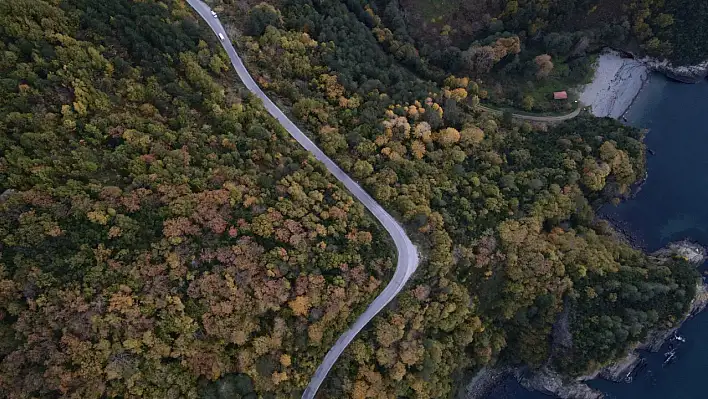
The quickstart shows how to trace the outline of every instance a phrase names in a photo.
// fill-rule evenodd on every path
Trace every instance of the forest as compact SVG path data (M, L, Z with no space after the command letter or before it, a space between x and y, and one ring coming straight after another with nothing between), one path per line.
M393 53L400 52L411 58L421 58L416 64L428 64L430 69L440 68L444 74L463 74L481 82L481 100L490 105L544 113L567 113L573 109L568 103L552 101L552 92L568 89L590 80L595 54L602 48L608 46L642 56L665 58L677 64L695 64L708 60L708 42L699 26L705 26L708 21L708 4L700 1L680 0L634 0L628 1L606 0L452 0L441 2L425 0L368 0L362 2L371 7L378 17L377 35L389 37L384 42L398 41ZM409 46L419 51L405 51Z
M214 3L225 21L233 20L232 26L254 27L269 13L271 24L236 35L248 65L261 85L282 101L329 155L364 184L377 200L404 221L426 258L409 290L400 294L395 304L347 350L321 397L342 397L342 391L354 397L444 397L452 395L464 372L495 363L540 365L550 360L574 374L586 372L619 356L655 326L668 326L684 313L693 293L696 273L680 260L670 266L659 264L619 241L608 225L594 217L593 204L624 199L645 171L642 132L610 120L585 116L555 127L529 126L476 111L482 89L476 80L448 75L439 86L425 74L441 72L425 61L407 62L404 48L379 29L381 18L363 1L288 1L279 7L263 3L254 6L248 18L235 7ZM550 329L564 307L571 309L573 348L552 347ZM500 40L495 46L514 52L515 40ZM592 328L601 318L603 330Z
M0 390L0 398L53 397L82 398L119 397L174 398L197 397L203 383L237 371L252 379L239 379L241 392L268 392L281 398L307 383L319 360L344 330L375 296L392 271L394 253L386 236L353 198L269 116L256 100L235 85L236 76L212 35L201 27L185 3L71 0L59 2L5 1L0 6L3 63L0 67L0 154Z
M395 252L384 231L314 158L308 155L240 84L217 40L184 1L74 0L0 2L0 210L0 397L289 398L300 394L327 350L379 291L392 273ZM557 126L532 125L480 112L477 105L490 95L485 82L461 68L454 72L426 53L419 43L388 27L396 12L362 0L289 0L267 3L211 0L255 79L313 139L405 226L424 260L406 289L343 354L320 392L320 397L385 398L436 398L452 396L463 376L489 364L552 364L573 375L588 372L622 355L653 328L672 326L686 311L695 289L696 271L679 259L662 264L618 239L611 226L595 217L594 205L624 200L645 173L643 131L585 114ZM487 40L473 60L484 69L490 60L522 53L519 36L501 34ZM573 346L552 345L552 326L567 308ZM536 63L534 75L549 68L545 57Z

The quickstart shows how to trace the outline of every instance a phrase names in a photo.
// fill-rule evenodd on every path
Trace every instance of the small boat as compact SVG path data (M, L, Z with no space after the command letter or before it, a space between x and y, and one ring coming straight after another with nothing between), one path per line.
M647 149L648 153L651 155L655 155L655 151L651 149Z
M676 352L675 349L673 349L666 353L665 354L665 360L663 364L663 366L665 366L674 360L675 360L676 356Z

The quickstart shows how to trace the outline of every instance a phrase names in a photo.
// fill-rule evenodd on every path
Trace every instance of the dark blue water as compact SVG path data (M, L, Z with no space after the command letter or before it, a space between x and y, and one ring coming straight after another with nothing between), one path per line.
M649 178L636 198L616 207L605 207L604 211L625 222L641 237L648 250L655 250L669 242L681 239L688 235L702 243L708 244L708 157L708 83L689 85L671 82L659 76L654 76L628 114L628 118L633 125L650 129L645 141L648 147L655 151L655 155L648 155Z
M648 147L656 152L648 157L649 178L635 198L616 207L607 206L601 210L635 234L647 250L654 251L670 242L688 237L708 246L708 82L690 85L671 82L656 74L645 87L627 116L632 125L650 130L645 141ZM666 367L662 367L664 348L657 354L644 354L649 366L631 383L619 384L602 380L592 381L591 386L605 392L608 398L629 399L708 399L708 310L685 323L680 332L687 340L677 348L677 360ZM527 392L512 380L507 380L491 395L489 399L539 399L548 397L538 393Z

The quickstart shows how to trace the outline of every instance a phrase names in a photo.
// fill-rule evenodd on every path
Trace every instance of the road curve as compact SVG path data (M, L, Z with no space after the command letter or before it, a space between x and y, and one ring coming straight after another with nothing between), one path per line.
M545 122L549 123L560 122L577 117L580 113L583 107L579 107L572 112L568 114L555 116L544 116L528 115L512 113L513 117L517 119L530 121L535 122ZM476 106L481 110L485 112L491 113L499 116L503 115L504 110L499 110L491 108L481 105Z
M419 261L417 250L402 228L391 215L386 212L374 199L317 147L262 91L248 72L228 37L226 31L218 19L212 16L210 8L200 0L186 0L207 23L217 36L221 33L226 39L220 41L240 78L248 90L261 99L266 110L281 123L288 133L328 169L376 218L392 237L397 250L397 263L395 272L391 280L381 293L368 307L348 330L342 334L320 364L301 398L313 398L328 373L340 355L356 336L402 289L416 269Z

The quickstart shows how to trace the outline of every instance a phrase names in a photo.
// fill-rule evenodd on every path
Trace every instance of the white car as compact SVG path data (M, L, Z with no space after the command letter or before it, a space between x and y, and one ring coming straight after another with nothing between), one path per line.
M217 14L212 10L211 13L214 18L218 18Z
M218 33L218 37L219 37L221 41L224 41L225 39L224 35L222 33Z

